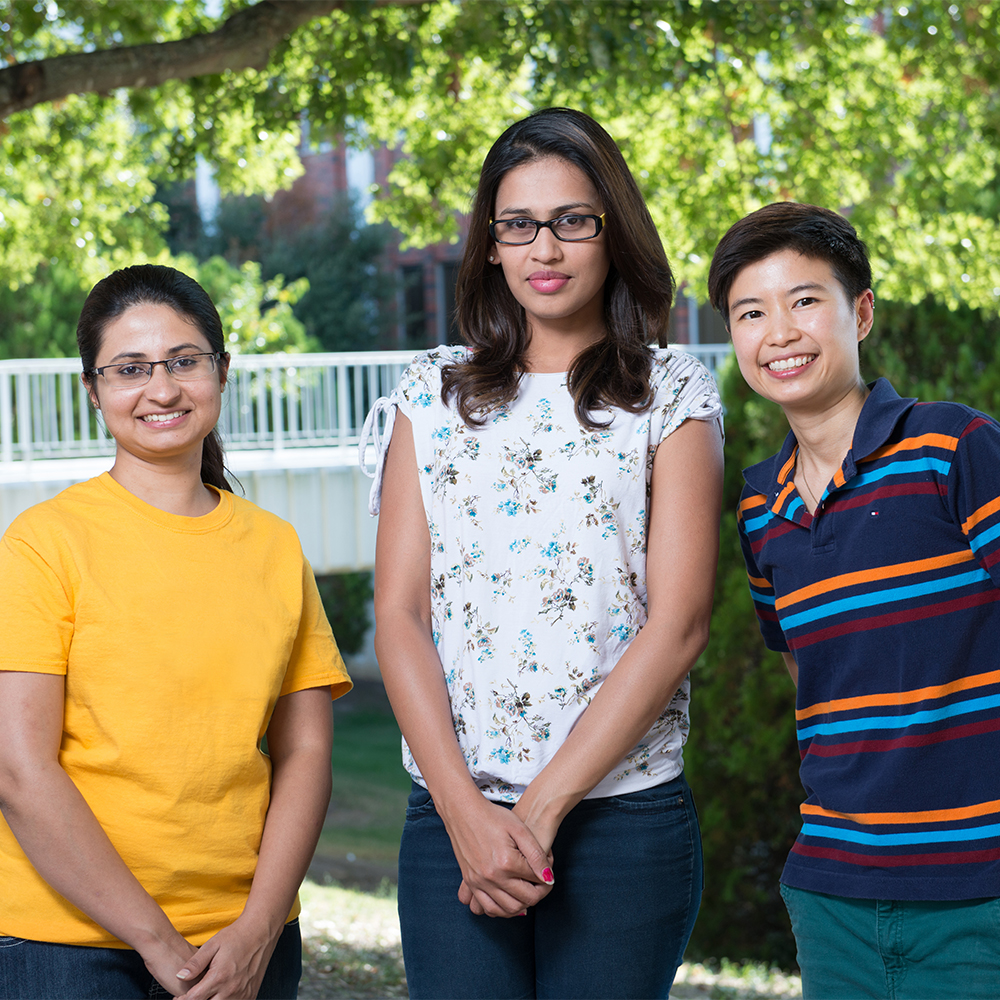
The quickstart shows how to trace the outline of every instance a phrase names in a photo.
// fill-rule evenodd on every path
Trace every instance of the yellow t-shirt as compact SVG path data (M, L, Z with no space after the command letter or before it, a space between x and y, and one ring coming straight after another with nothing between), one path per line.
M125 862L182 935L197 946L240 916L253 878L270 790L270 763L259 747L278 696L328 684L335 699L352 687L293 527L234 494L222 492L216 509L201 518L172 515L147 505L105 473L23 513L8 529L0 549L0 669L65 675L65 712L59 761L78 787ZM0 934L44 941L124 948L123 944L60 896L37 874L0 817Z

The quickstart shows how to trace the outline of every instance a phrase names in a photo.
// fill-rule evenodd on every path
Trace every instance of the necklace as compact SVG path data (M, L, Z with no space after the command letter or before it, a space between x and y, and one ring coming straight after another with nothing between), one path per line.
M801 477L803 484L806 488L811 498L811 504L814 512L819 509L820 503L819 496L808 481L804 468L804 463L797 461L796 466L796 471Z

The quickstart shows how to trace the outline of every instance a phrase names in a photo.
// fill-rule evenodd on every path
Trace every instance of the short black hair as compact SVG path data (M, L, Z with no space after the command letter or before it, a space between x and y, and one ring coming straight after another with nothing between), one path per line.
M729 229L717 246L710 269L708 283L711 305L722 314L727 330L730 326L728 298L732 286L742 268L785 250L793 250L805 256L827 262L851 301L871 287L872 278L867 247L848 220L836 212L816 206L791 202L779 202L764 207L744 217Z

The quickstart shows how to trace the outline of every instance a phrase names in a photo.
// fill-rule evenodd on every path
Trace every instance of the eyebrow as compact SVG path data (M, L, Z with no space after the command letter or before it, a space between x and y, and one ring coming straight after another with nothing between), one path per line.
M811 282L809 283L804 283L794 286L785 293L786 297L798 294L804 291L817 290L827 290L824 284L817 282ZM729 308L730 314L738 308L750 304L763 304L763 300L757 297L745 297L731 304Z
M560 206L551 210L550 215L554 218L558 217L562 214L568 212L581 208L592 208L593 206L585 202L578 202ZM497 213L497 216L513 215L519 217L526 217L530 218L532 215L531 209L525 208L508 208Z
M148 360L145 352L120 352L111 359L109 363L113 364L120 360L130 359L135 360ZM177 352L192 351L199 353L209 353L204 352L201 345L190 343L186 343L171 348L168 353L168 357L177 353Z

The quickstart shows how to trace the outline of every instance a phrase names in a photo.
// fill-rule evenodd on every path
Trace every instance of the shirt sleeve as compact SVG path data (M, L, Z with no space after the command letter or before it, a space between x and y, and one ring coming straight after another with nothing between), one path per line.
M714 379L705 366L693 356L681 352L671 353L667 362L669 375L660 382L653 413L662 421L658 434L654 435L657 444L661 442L688 419L718 422L719 430L723 433L722 404Z
M752 497L741 501L737 517L740 542L748 576L749 589L761 633L767 648L780 652L789 652L789 647L779 623L775 607L775 594L773 585L760 568L755 554L752 536L753 532L748 526L747 510L753 510L752 501L759 498Z
M44 557L26 541L8 532L0 545L0 634L0 670L4 670L65 675L74 631L74 604L70 586Z
M978 562L989 573L994 586L1000 586L1000 427L995 420L978 413L966 426L959 436L948 480L949 501L953 518L961 527Z
M349 692L353 686L338 648L320 598L312 569L303 556L303 572L302 579L303 591L302 610L297 635L278 697L315 687L331 686L332 699L336 699Z

